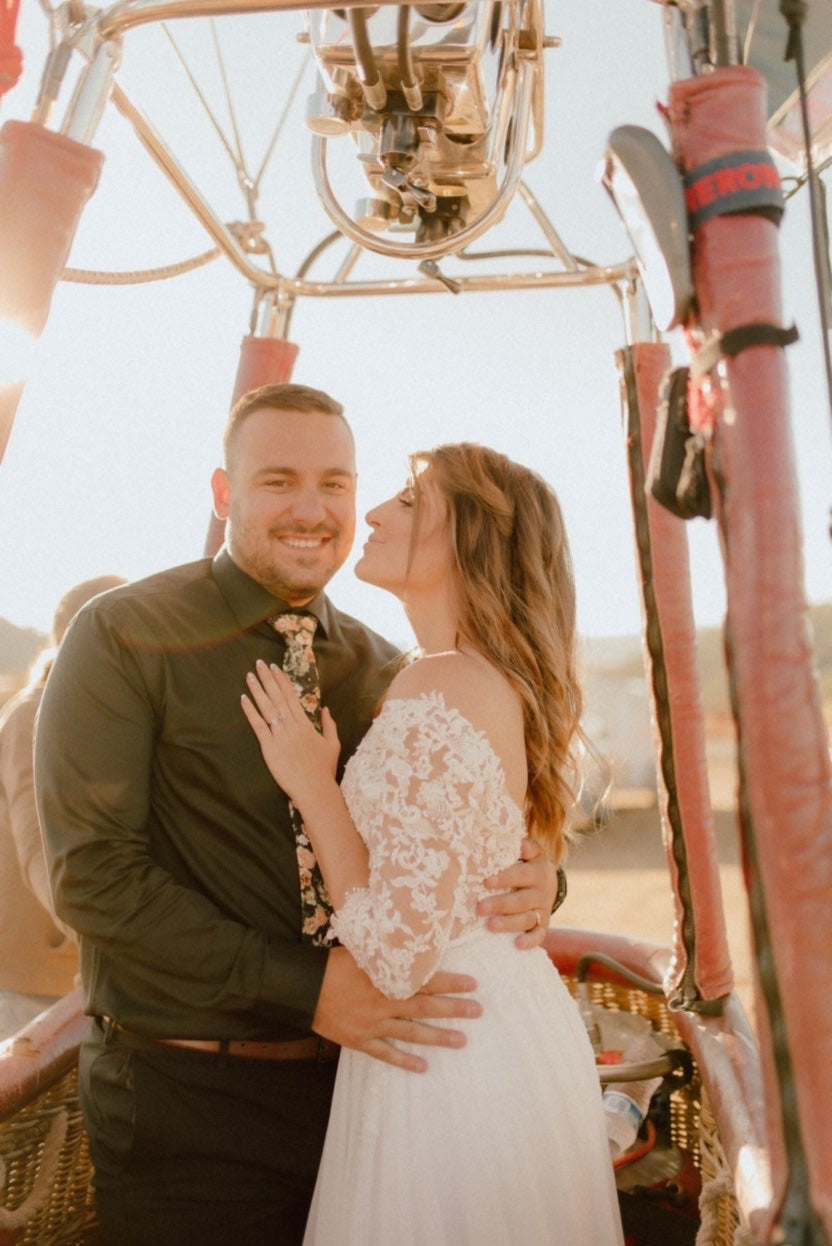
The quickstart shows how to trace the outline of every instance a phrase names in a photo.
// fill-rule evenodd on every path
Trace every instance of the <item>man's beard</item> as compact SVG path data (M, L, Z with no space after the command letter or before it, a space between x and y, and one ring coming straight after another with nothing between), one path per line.
M264 543L258 542L246 548L246 543L235 542L232 533L229 544L232 555L244 570L274 596L288 602L294 601L301 603L315 597L326 585L338 569L337 565L319 566L320 550L314 550L306 560L302 553L295 552L291 566L278 565L272 553L284 531L280 529L273 529L268 532ZM304 535L329 537L333 545L338 535L329 528L319 527ZM308 574L305 569L304 562L308 562ZM293 531L291 535L300 536L299 532Z

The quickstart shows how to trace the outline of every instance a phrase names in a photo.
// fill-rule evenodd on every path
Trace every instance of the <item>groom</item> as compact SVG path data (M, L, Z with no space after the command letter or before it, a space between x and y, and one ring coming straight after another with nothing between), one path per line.
M219 554L118 589L83 611L65 638L44 696L37 735L36 779L57 913L80 934L85 1007L93 1022L81 1055L81 1099L90 1140L103 1242L121 1246L273 1246L300 1243L324 1136L339 1044L361 1050L407 1074L425 1069L431 1046L463 1047L466 1030L446 1023L479 1015L470 978L440 973L409 1001L392 1001L378 994L344 948L321 946L303 936L297 850L290 806L267 772L239 702L257 658L282 664L287 642L278 617L301 609L316 620L314 647L325 702L338 725L344 764L359 742L396 667L398 653L386 640L335 608L322 590L350 552L355 526L354 442L340 405L319 391L288 384L265 387L240 398L229 418L224 441L225 465L212 476L215 512L227 523L227 544ZM555 894L555 868L527 843L522 862L492 880L495 894L480 905L492 928L517 931L527 947L540 943Z

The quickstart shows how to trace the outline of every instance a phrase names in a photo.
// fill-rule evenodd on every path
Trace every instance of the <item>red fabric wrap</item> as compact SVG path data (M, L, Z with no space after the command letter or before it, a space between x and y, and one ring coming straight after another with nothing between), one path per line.
M15 322L36 337L42 330L48 317L52 294L65 265L82 211L95 189L104 158L102 153L30 122L7 121L0 130L0 271L4 275L0 289L0 316Z
M237 372L230 407L246 392L263 385L290 381L299 347L285 339L247 336L242 339ZM225 522L212 515L206 537L204 551L206 556L213 556L220 548L224 540Z
M17 85L22 73L23 59L21 49L15 45L10 47L0 47L0 96L10 91Z
M0 0L0 97L14 88L17 84L22 73L23 61L22 51L15 43L16 26L19 13L19 0Z
M669 715L672 734L676 789L686 857L685 883L689 888L694 931L693 976L698 999L709 1001L726 996L734 987L723 908L706 763L704 721L697 662L696 630L691 597L688 542L685 523L647 496L647 512L653 573L652 578L667 675L667 704L663 711ZM672 363L667 345L640 342L632 347L641 424L641 455L646 474L656 426L656 412L661 381ZM660 763L657 769L662 817L662 833L673 888L676 919L674 929L673 956L665 982L666 993L673 998L685 977L688 957L682 935L684 908L680 894L680 870L673 847L673 829L668 813L668 789ZM657 724L657 709L654 705L653 717L657 752L661 744Z
M790 1128L798 1130L808 1176L810 1201L832 1241L832 973L832 797L828 738L821 711L804 591L794 460L789 418L786 365L782 348L755 346L724 362L728 391L717 399L713 464L723 481L718 505L727 585L727 627L734 654L741 758L747 781L747 803L756 849L745 856L746 880L751 896L761 893L785 1025L784 1046L794 1074L796 1105L785 1112ZM708 221L694 234L694 277L703 327L721 332L756 320L781 325L780 278L776 226L760 216L720 217ZM765 148L765 82L754 69L732 66L672 87L669 115L676 154L686 173L727 151ZM774 1195L770 1222L775 1223L789 1183L783 1113L770 1020L757 978L757 993Z
M37 337L46 323L54 289L64 268L84 205L95 190L104 158L102 153L32 123L8 120L0 131L0 316ZM21 383L0 386L0 460L5 449L23 387Z

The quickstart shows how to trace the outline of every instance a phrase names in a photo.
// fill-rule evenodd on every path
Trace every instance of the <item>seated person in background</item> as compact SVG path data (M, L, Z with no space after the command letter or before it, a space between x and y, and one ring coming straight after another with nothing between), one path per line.
M126 582L121 577L105 576L87 580L68 591L59 603L52 622L52 645L40 654L31 671L28 684L6 704L0 716L0 1040L8 1038L73 987L78 969L78 948L74 937L54 916L47 871L33 790L33 744L35 721L45 683L56 650L73 616L90 598Z

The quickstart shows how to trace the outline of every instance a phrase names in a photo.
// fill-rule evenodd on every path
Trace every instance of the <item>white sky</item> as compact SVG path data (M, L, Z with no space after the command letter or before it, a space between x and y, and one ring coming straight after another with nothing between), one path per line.
M112 571L132 579L201 555L210 507L209 483L252 302L248 285L224 259L189 275L142 287L59 285L0 475L0 617L47 630L56 600L78 580ZM578 584L580 629L594 637L640 629L614 351L624 343L619 311L611 291L593 290L300 302L294 313L291 337L301 348L293 379L322 387L343 400L359 441L360 514L401 484L407 451L449 440L470 439L494 445L544 473L560 494L570 532ZM645 124L664 137L655 106L667 93L661 7L644 0L547 0L547 33L561 35L564 47L546 53L546 148L525 177L571 250L596 262L617 263L628 255L627 241L595 175L610 129L621 123ZM107 154L100 186L83 216L69 262L73 267L123 270L168 265L212 245L118 115L109 108L95 141ZM788 352L809 595L815 601L831 597L828 514L832 496L832 435L821 362L805 193L791 200L782 231L786 319L798 322L802 341ZM129 33L120 80L191 169L225 221L245 215L233 168L191 98L170 48L157 28ZM219 23L248 160L255 171L304 53L295 40L304 18L288 14ZM313 195L303 110L314 81L310 66L281 136L259 204L279 269L290 274L331 226ZM697 619L705 625L720 621L723 604L721 567L713 524L689 524ZM22 5L19 38L27 58L24 80L0 105L0 120L28 117L46 52L46 22L34 2ZM346 568L332 584L336 602L401 642L411 635L396 601L354 580ZM174 24L219 112L207 22ZM523 204L516 202L502 225L478 246L541 244ZM378 262L370 259L357 276L377 274ZM313 274L330 278L335 268L325 265Z

